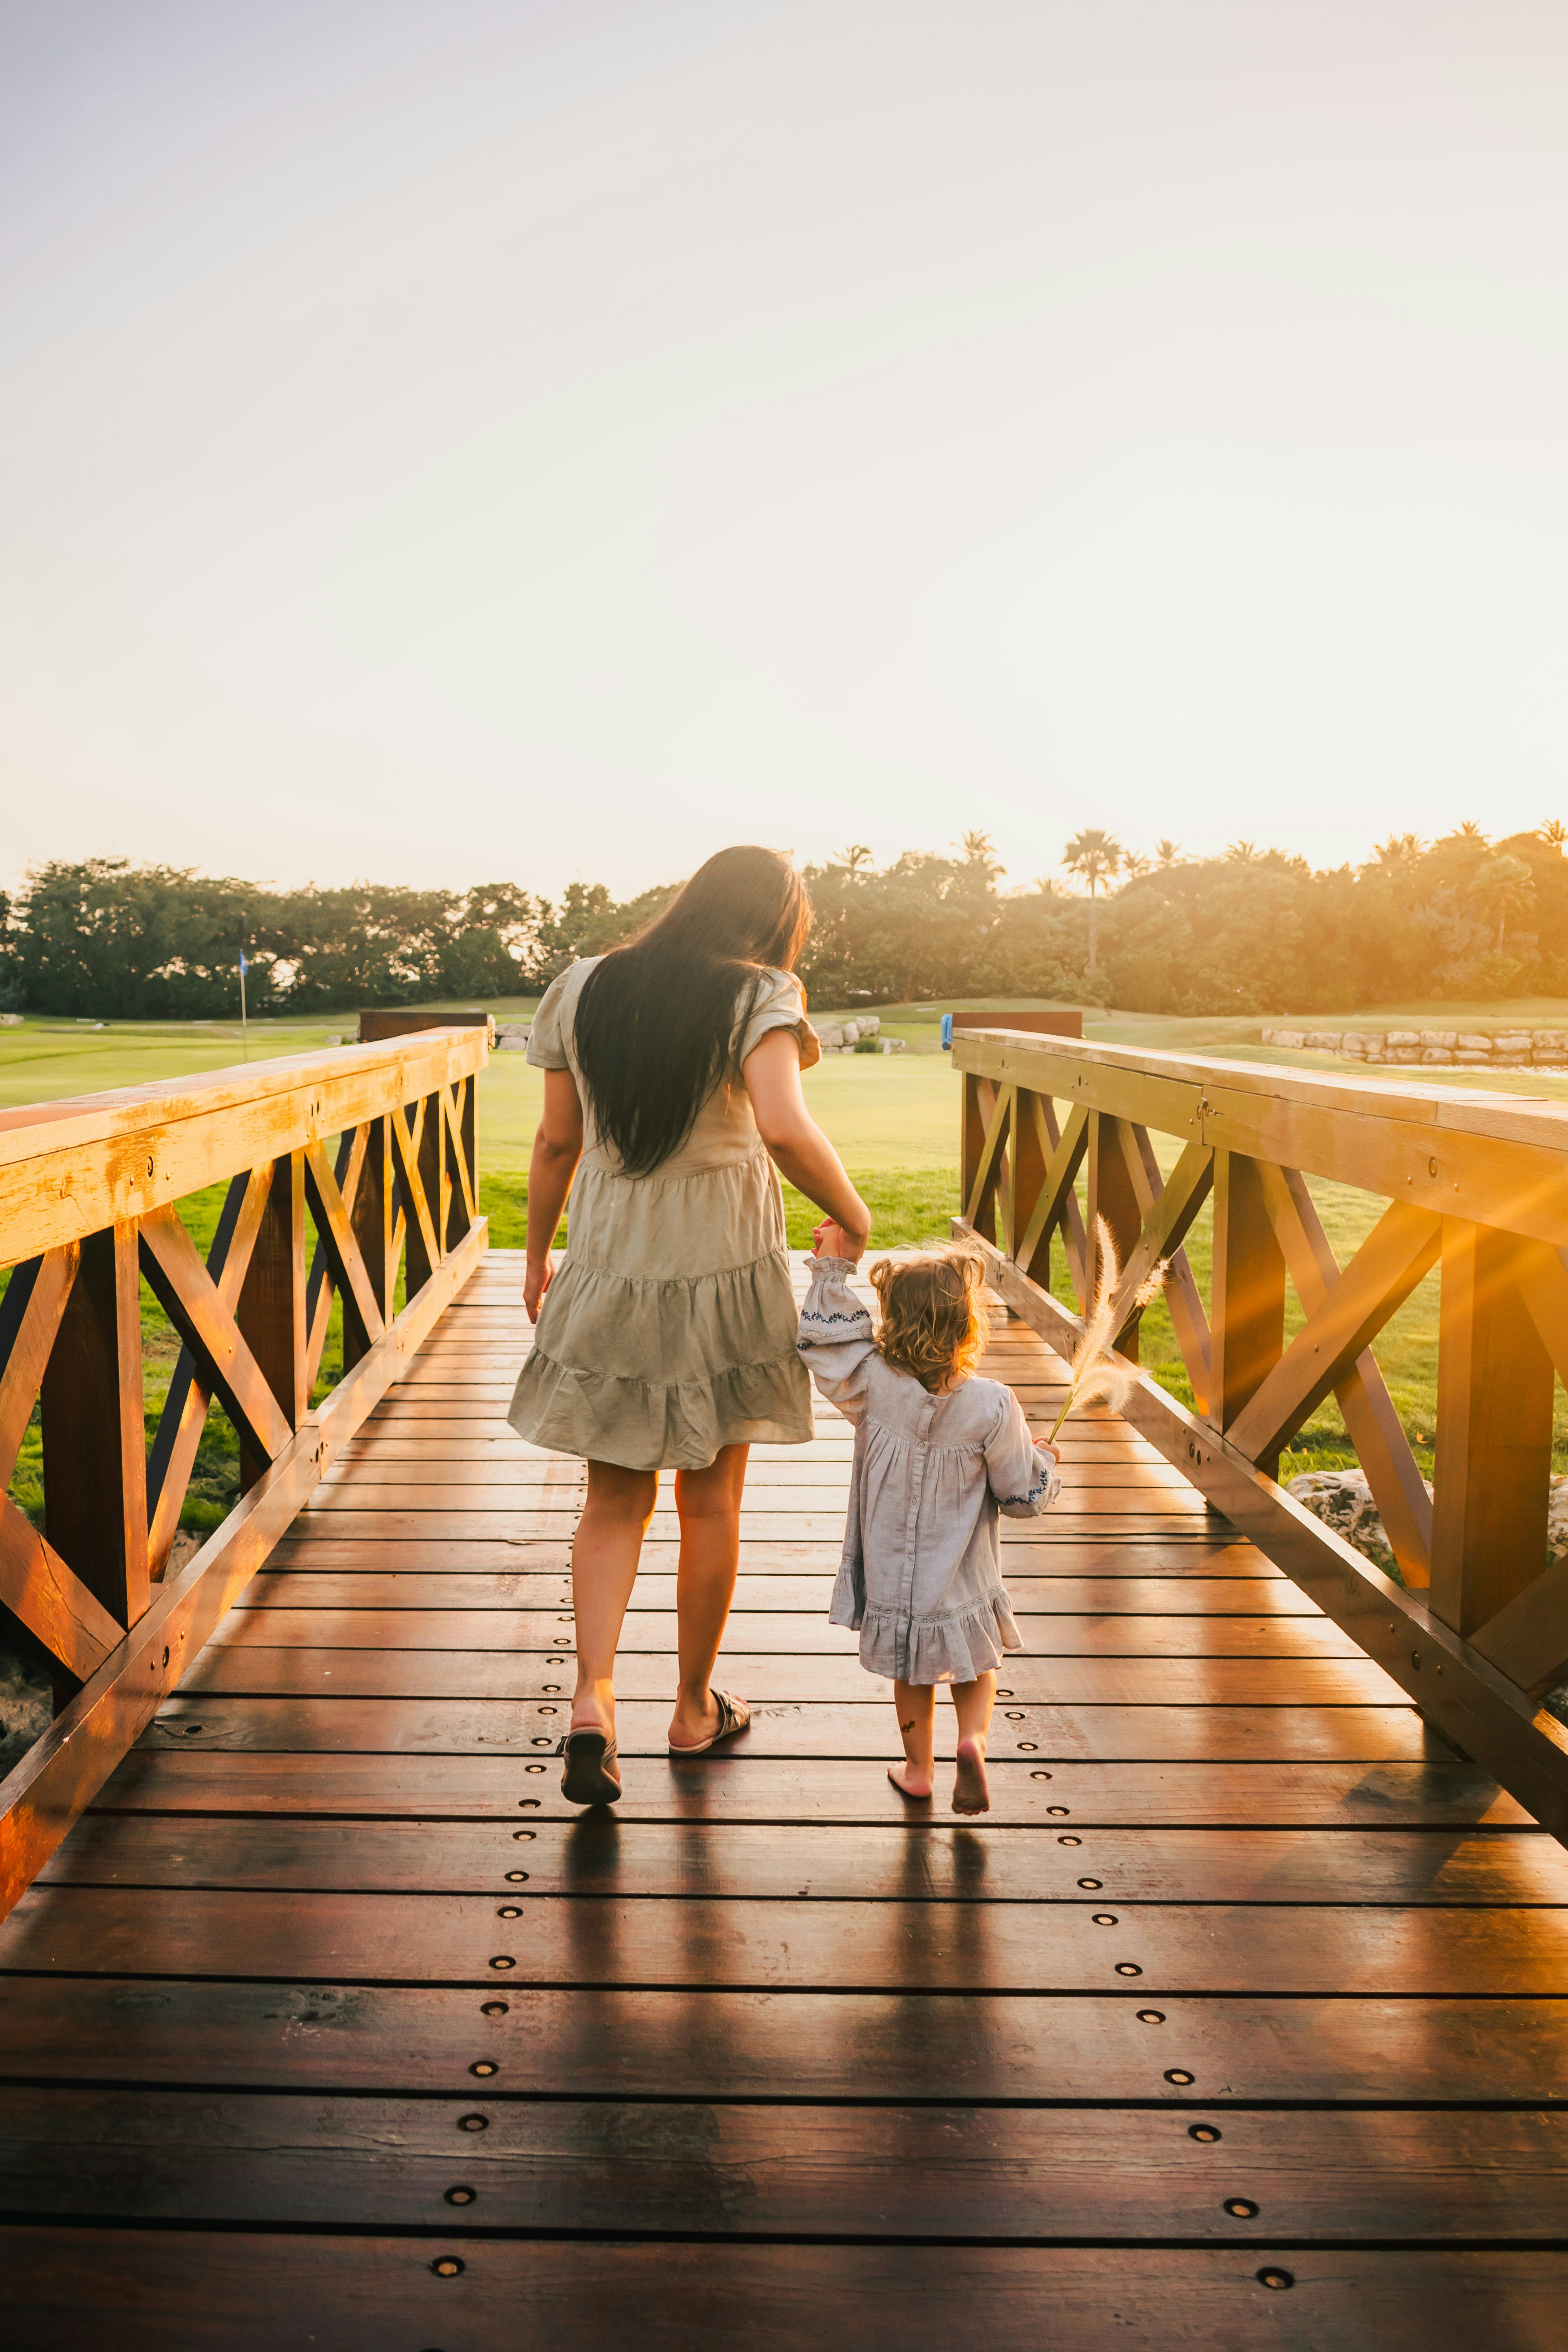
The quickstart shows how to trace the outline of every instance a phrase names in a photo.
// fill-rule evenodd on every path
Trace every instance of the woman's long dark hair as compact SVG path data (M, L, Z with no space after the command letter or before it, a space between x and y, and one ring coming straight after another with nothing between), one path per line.
M786 857L764 847L737 846L720 852L702 866L661 916L636 940L605 955L578 995L574 1045L599 1133L615 1145L628 1173L645 1175L656 1171L685 1140L707 1096L731 1072L733 1045L760 993L764 968L791 970L809 930L812 912L805 886Z

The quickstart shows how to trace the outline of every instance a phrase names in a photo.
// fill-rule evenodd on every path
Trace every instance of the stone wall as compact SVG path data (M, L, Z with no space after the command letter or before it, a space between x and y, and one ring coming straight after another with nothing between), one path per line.
M864 1014L845 1020L821 1020L815 1024L825 1053L852 1052L862 1040L878 1040L884 1051L901 1050L902 1040L879 1040L879 1015ZM498 1020L495 1025L495 1049L499 1052L525 1052L531 1024L518 1020Z
M1568 1068L1568 1029L1513 1029L1489 1033L1437 1029L1368 1031L1267 1028L1262 1031L1262 1043L1287 1048L1322 1052L1380 1066L1409 1064L1516 1069L1542 1066Z

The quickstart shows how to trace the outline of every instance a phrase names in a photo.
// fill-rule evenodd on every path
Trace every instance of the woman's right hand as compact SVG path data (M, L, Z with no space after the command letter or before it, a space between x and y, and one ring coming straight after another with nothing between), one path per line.
M864 1234L853 1233L829 1216L814 1232L814 1255L842 1260L854 1264L858 1262L867 1245L868 1230Z
M547 1253L542 1264L536 1265L530 1261L525 1267L524 1306L531 1325L537 1323L540 1306L553 1278L554 1266L552 1255Z

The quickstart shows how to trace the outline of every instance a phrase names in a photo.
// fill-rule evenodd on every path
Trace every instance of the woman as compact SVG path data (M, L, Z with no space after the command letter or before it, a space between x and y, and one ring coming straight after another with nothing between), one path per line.
M580 961L551 986L531 1025L528 1058L544 1071L545 1103L530 1168L525 1304L538 1331L509 1416L524 1439L587 1459L589 1486L572 1554L578 1671L562 1786L570 1801L608 1803L620 1795L613 1679L616 1646L663 1468L673 1468L680 1535L677 1590L679 1682L668 1738L671 1756L703 1755L750 1721L746 1703L710 1686L739 1565L739 1514L750 1444L805 1442L812 1434L811 1391L799 1355L777 1168L864 1249L870 1217L832 1147L805 1110L799 1074L820 1057L793 967L810 928L805 887L784 856L760 847L735 847L711 857L639 940L604 957ZM569 1253L557 1274L549 1248L570 1188Z

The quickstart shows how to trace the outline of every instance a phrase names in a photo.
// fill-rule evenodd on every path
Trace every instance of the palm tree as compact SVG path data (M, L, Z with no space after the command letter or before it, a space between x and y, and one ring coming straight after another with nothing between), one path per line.
M1545 822L1539 827L1539 836L1546 846L1562 852L1568 844L1568 828L1560 820L1552 819Z
M856 844L849 846L840 853L837 862L847 873L851 881L858 881L874 866L873 853L868 845Z
M1502 950L1508 915L1523 911L1533 899L1533 880L1527 861L1507 855L1492 856L1481 865L1471 877L1468 889L1489 914L1495 914L1498 926L1496 946L1500 955Z
M1181 862L1180 845L1168 838L1163 838L1156 843L1156 856L1158 866L1163 870L1168 870Z
M1143 854L1126 853L1123 857L1122 871L1132 879L1151 871L1152 860Z
M993 841L987 833L973 829L963 835L961 845L966 863L983 869L988 882L1007 871L994 857Z
M1376 862L1384 868L1400 869L1415 866L1424 854L1425 845L1419 836L1413 832L1403 835L1393 835L1384 842L1375 845Z
M1255 844L1247 840L1238 840L1228 846L1225 854L1226 862L1245 866L1249 866L1260 863L1261 859Z
M1088 970L1092 972L1098 965L1098 892L1118 873L1126 856L1120 843L1101 828L1086 828L1074 836L1064 848L1062 865L1086 884L1090 897Z

